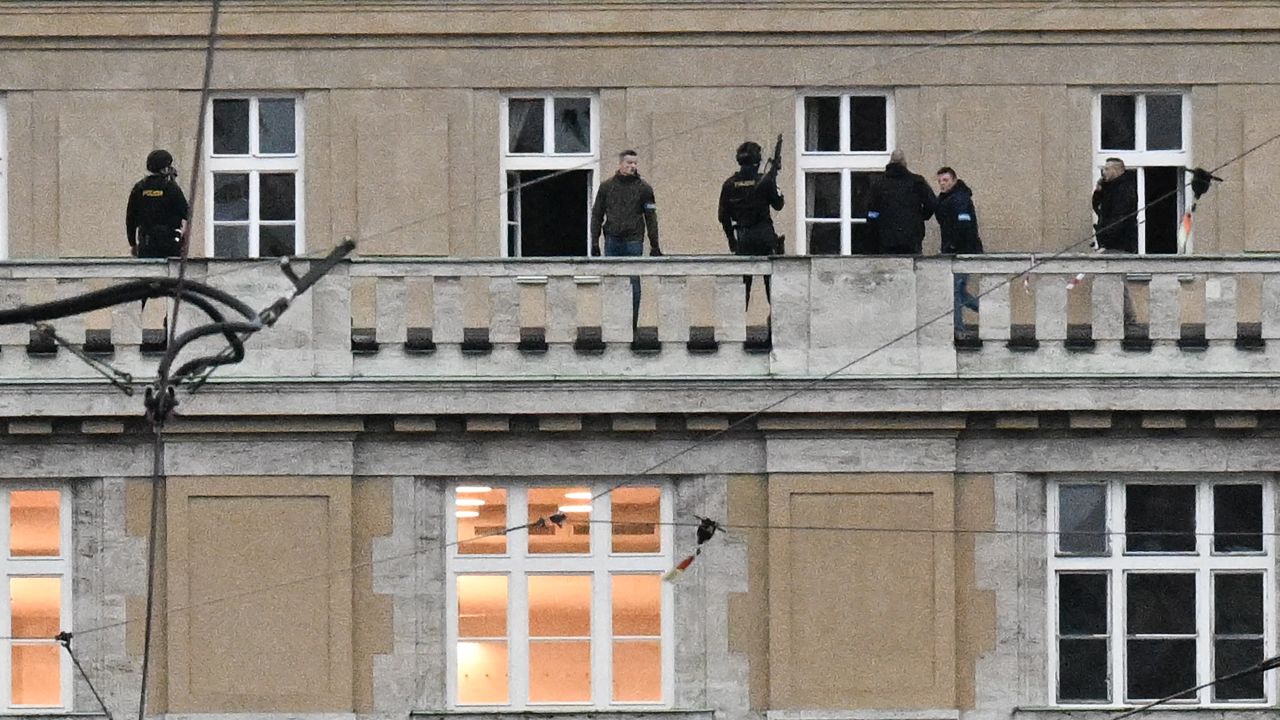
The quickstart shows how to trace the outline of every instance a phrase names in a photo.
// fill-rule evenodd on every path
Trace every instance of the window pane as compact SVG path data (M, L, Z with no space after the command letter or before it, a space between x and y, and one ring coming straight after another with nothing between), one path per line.
M1263 631L1263 574L1218 573L1214 575L1215 635L1240 634L1261 635Z
M643 641L629 640L613 642L613 700L620 702L661 702L661 641Z
M1262 486L1255 484L1240 485L1218 485L1213 488L1214 504L1214 551L1219 552L1257 552L1263 550L1263 515Z
M841 218L841 177L839 172L815 172L806 174L805 180L806 200L806 218Z
M504 531L507 526L507 490L482 486L460 486L455 489L455 517L457 524L457 554L464 555L504 554L507 550L507 537Z
M259 152L263 154L292 154L296 152L295 123L295 99L265 99L258 102L259 120Z
M1128 586L1127 609L1128 635L1153 634L1196 634L1195 616L1196 612L1195 575L1187 573L1129 573L1126 578Z
M457 580L458 624L458 637L463 638L501 638L507 636L507 577L502 575L483 576L479 575L459 575Z
M245 155L249 154L249 99L222 99L213 101L213 153L223 155L234 154Z
M1264 644L1262 638L1257 639L1242 639L1216 640L1214 651L1214 677L1220 677L1242 671L1264 660ZM1261 700L1265 698L1264 685L1265 673L1256 673L1244 677L1219 683L1214 686L1213 696L1215 700Z
M1147 95L1146 102L1147 150L1180 150L1182 146L1182 95Z
M1108 550L1108 538L1106 534L1106 488L1101 485L1064 485L1059 487L1059 548L1061 552L1082 555L1106 555Z
M535 703L566 703L591 702L590 641L534 641L530 643L529 664L529 701Z
M839 140L840 128L840 97L807 97L805 101L805 152L838 152L840 148Z
M1135 95L1102 95L1101 100L1101 148L1105 150L1135 150L1135 124L1136 110Z
M509 115L509 153L544 153L544 134L543 99L512 99L508 101Z
M245 258L249 256L249 229L247 225L214 225L214 256L222 258Z
M1063 639L1059 641L1058 697L1060 701L1109 701L1107 640L1103 637L1098 639Z
M587 488L557 487L553 488L531 488L528 492L528 522L536 523L541 519L547 519L558 513L564 513L567 519L561 528L548 521L539 527L531 527L528 531L528 550L534 554L553 554L586 553L590 551L590 525L591 493Z
M1128 700L1150 700L1165 697L1196 685L1195 639L1151 640L1128 640L1127 674L1128 682Z
M887 151L887 99L881 95L873 97L850 97L850 151Z
M1126 549L1131 552L1189 552L1196 550L1195 525L1195 487L1191 485L1127 485L1126 490Z
M29 491L11 491L10 496L10 554L14 557L57 557L60 553L60 513L61 493L56 490L33 490Z
M883 177L883 172L855 172L850 172L851 200L851 217L865 220L869 202L870 189L873 184ZM851 229L851 253L856 254L864 254L877 252L874 238L868 225L864 222L854 222Z
M245 173L215 173L213 177L214 211L214 221L247 221L249 217L249 175Z
M807 223L808 237L808 253L814 255L835 255L841 252L840 223Z
M591 577L587 575L530 575L528 579L529 637L589 637L591 630Z
M554 102L555 138L555 153L588 153L591 148L590 142L591 138L590 98L557 98Z
M614 553L656 553L661 551L661 538L659 530L661 493L660 488L638 487L623 487L610 492L612 517L611 525L612 549Z
M488 641L482 642L466 641L458 643L458 702L463 704L508 703L508 644L502 641Z
M56 577L15 577L10 579L11 617L11 635L16 638L51 639L60 632L61 579Z
M259 177L259 189L260 219L266 221L283 220L292 220L296 219L295 208L295 175L291 173L261 173Z
M60 687L61 685L60 648L56 643L27 645L15 644L12 648L11 656L12 666L12 701L14 705L51 706L62 706Z
M1071 635L1105 635L1108 631L1108 577L1104 574L1063 573L1059 575L1059 634L1064 636Z
M645 636L656 637L661 635L661 578L657 575L620 575L612 575L612 632L614 636Z
M276 225L268 226L264 225L259 227L259 257L278 257L295 254L296 248L295 225Z

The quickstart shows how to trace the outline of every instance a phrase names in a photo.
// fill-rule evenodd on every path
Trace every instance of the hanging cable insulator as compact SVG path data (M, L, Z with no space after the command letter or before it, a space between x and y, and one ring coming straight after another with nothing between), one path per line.
M1183 168L1186 172L1192 175L1191 188L1195 199L1197 200L1210 190L1212 182L1223 182L1222 178L1215 176L1209 171L1199 168L1192 169L1188 168Z
M713 538L722 528L719 523L712 519L699 516L695 516L700 521L696 531L696 547L694 553L684 558L670 571L663 576L663 580L667 582L673 582L692 565L695 559L702 551L702 546Z

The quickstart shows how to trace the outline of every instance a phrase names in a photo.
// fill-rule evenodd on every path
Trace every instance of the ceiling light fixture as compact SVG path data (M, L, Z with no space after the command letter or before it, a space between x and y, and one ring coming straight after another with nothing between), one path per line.
M486 504L485 500L477 498L458 498L454 501L457 506L470 507L478 507Z
M563 505L558 508L560 512L571 513L587 513L591 512L591 505Z
M454 491L458 493L487 493L492 491L492 488L488 486L458 486Z
M593 497L590 491L573 491L565 493L565 498L575 500L589 500Z
M456 518L475 518L479 517L480 512L472 510L459 510L455 512Z

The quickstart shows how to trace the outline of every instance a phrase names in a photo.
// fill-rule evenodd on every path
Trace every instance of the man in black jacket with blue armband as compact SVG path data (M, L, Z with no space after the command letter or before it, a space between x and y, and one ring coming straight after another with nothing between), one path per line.
M972 199L972 192L962 179L958 178L954 169L945 165L937 171L939 193L935 213L941 232L941 254L981 254L983 250L978 228L977 214ZM963 308L967 307L975 312L979 312L979 300L968 291L969 274L956 272L953 276L953 321L956 334L960 335L964 331Z

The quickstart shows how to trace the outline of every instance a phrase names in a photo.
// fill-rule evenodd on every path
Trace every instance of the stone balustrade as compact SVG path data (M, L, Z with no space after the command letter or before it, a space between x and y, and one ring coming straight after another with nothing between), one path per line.
M1154 258L1087 255L1037 259L1009 254L959 258L837 257L736 258L723 256L625 260L358 259L340 266L289 310L278 325L253 337L245 363L219 371L219 377L266 380L276 378L691 377L811 377L834 373L850 376L1175 375L1274 373L1280 371L1280 259L1250 256ZM163 343L165 301L153 301L144 309L137 303L54 322L64 340L139 378L151 375ZM131 278L173 275L176 263L120 260L0 262L0 301L6 306L52 300ZM0 327L0 380L79 380L95 375L81 360L25 327ZM192 260L189 276L235 293L255 307L265 306L291 288L273 261ZM968 329L957 339L952 330L952 278L957 272L970 275L970 291L981 294L982 313L964 315ZM758 279L749 308L745 302L743 275L772 276L772 313ZM631 277L640 277L642 299L637 327L632 326ZM186 305L181 323L195 322L198 312ZM217 339L206 339L199 347L215 351ZM1125 321L1126 293L1133 315Z

